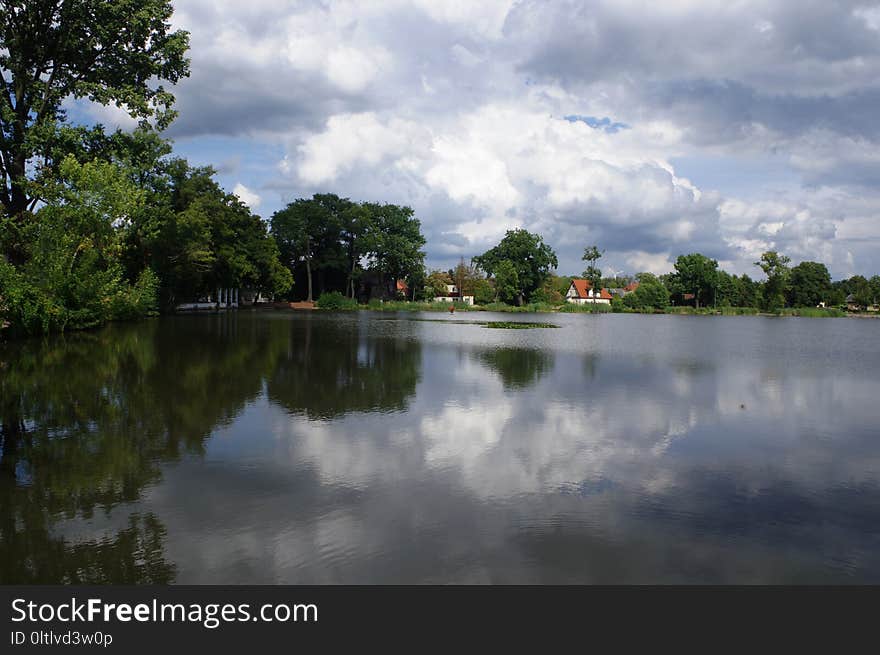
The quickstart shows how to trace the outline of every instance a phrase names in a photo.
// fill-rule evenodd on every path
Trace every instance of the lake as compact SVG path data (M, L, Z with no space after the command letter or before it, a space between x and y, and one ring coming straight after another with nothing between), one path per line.
M4 440L0 471L0 583L880 583L880 320L565 314L243 312L179 316L0 346L0 406ZM549 321L559 328L491 329L471 321Z

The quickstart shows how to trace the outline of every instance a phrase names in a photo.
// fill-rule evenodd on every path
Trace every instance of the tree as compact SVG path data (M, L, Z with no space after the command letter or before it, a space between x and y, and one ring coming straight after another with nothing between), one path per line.
M760 303L761 292L760 285L746 274L744 274L737 279L737 296L734 305L740 307L758 307Z
M397 279L404 279L412 273L423 267L425 254L422 249L427 242L421 232L421 223L414 215L414 211L411 207L388 204L365 203L370 216L370 223L365 241L368 260L379 276L387 296L395 297L394 285Z
M638 309L664 309L669 303L669 292L659 278L650 273L641 273L636 276L639 282L638 286L632 293L628 293L623 299L625 306Z
M582 260L587 263L587 267L583 273L583 277L590 282L590 289L601 289L602 274L601 271L596 265L598 261L602 256L604 252L600 250L594 245L585 248Z
M52 198L36 213L36 220L23 225L25 263L15 267L0 257L0 286L4 300L0 313L0 320L8 320L14 333L27 334L96 326L110 320L143 315L155 309L157 283L153 271L145 269L133 285L127 280L121 258L123 246L119 224L124 224L144 200L144 196L118 167L110 163L97 161L81 165L70 155L61 164L59 178L52 188Z
M452 281L447 272L437 270L433 270L427 275L425 283L425 294L428 299L432 300L436 297L441 297L447 295L447 285L451 285Z
M315 198L311 199L298 199L288 205L283 209L274 213L271 219L271 232L278 244L283 262L291 271L299 260L305 261L307 274L307 301L313 301L313 263L321 246L322 238L331 227L330 223L332 216L331 212Z
M795 307L814 307L827 300L831 289L831 277L826 266L817 262L805 261L792 268L790 273L788 287L786 291L786 297L789 305Z
M104 105L114 103L145 123L151 117L161 130L173 119L173 95L162 86L161 81L176 82L189 73L189 62L185 55L188 45L188 32L170 30L169 20L173 11L170 0L77 0L0 0L0 71L3 77L0 92L0 200L10 220L8 228L16 233L28 222L27 215L43 197L42 183L54 177L66 153L60 126L66 119L62 104L67 97L84 98ZM23 261L21 241L14 235L3 245L11 262L17 264Z
M509 260L501 260L495 267L495 282L496 300L501 300L505 302L509 302L517 298L521 298L522 288L515 265Z
M474 281L473 293L475 305L483 305L492 302L495 297L495 289L490 281L484 277L481 277Z
M856 275L845 281L845 288L848 295L853 295L853 302L862 308L866 308L875 303L876 296L870 280L860 275Z
M357 275L358 265L362 257L367 254L368 242L367 236L371 222L371 216L367 208L359 204L343 199L339 219L341 231L340 235L348 261L347 274L346 293L350 298L355 299L355 282ZM409 285L413 290L423 284L424 268L411 271Z
M503 275L505 287L514 281L517 288L513 297L520 306L535 290L539 288L550 271L558 266L556 254L543 240L540 235L530 233L524 229L508 230L506 235L498 245L474 259L474 263L496 279L496 289L503 298L506 292L499 289L499 266L505 261L511 265L505 267ZM516 276L511 275L511 270L515 272Z
M698 253L678 256L675 264L675 279L673 286L677 285L683 293L690 293L694 294L695 303L697 308L715 302L715 291L718 280L717 261Z
M785 293L789 276L788 264L791 260L787 256L781 255L775 251L768 251L763 253L759 261L754 264L761 268L768 278L764 286L763 303L763 309L774 311L784 306L785 302Z

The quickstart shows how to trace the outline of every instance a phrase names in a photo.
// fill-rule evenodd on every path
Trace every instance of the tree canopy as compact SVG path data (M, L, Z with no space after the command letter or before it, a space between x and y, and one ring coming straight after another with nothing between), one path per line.
M169 22L173 9L169 0L79 0L75 2L59 0L1 0L0 10L0 70L2 74L0 105L0 200L8 215L21 224L24 212L32 209L42 197L42 183L54 176L64 156L70 154L69 141L59 129L66 117L61 103L68 97L83 98L105 105L113 103L144 122L151 118L161 130L173 119L173 96L161 82L175 83L189 72L187 31L172 31ZM30 166L34 159L39 160L39 166Z
M354 298L357 282L369 270L376 278L383 297L395 297L395 281L422 274L425 239L421 232L421 225L411 208L392 204L360 203L331 194L316 194L312 198L295 200L271 217L271 232L279 245L282 261L294 272L302 265L307 277L307 300L313 300L313 275L317 270L324 278L337 279L336 290L343 289Z
M519 305L528 299L534 291L539 288L548 274L558 266L557 256L551 247L543 242L543 238L524 229L507 230L506 235L497 246L474 258L474 263L496 278L496 287L502 296L511 290ZM500 285L499 272L504 284Z
M675 272L670 280L673 293L683 294L688 293L693 294L696 306L711 304L715 302L715 291L718 280L718 262L699 253L694 253L686 255L679 255L674 265Z

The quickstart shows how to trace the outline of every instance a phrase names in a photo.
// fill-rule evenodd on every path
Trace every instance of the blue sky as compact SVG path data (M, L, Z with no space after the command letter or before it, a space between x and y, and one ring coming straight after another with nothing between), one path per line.
M667 271L678 254L699 250L719 259L728 270L759 275L753 263L766 249L778 249L797 261L809 259L826 262L835 277L880 273L880 122L880 5L861 2L723 2L712 0L569 2L490 0L478 3L435 0L327 2L176 0L174 25L191 32L192 75L175 88L179 118L169 130L177 153L198 164L213 164L224 187L237 193L264 218L297 197L328 191L356 199L405 203L414 207L427 235L428 265L445 267L488 249L511 227L538 230L559 253L562 272L580 272L583 247L594 243L606 251L602 264L607 272ZM112 125L130 125L121 109L78 105L74 115Z

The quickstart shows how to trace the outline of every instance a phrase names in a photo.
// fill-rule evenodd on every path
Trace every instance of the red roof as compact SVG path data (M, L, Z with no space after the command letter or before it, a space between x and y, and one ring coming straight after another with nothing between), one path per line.
M590 297L588 292L591 288L591 283L587 280L574 278L572 282L578 295L578 298L586 299ZM598 298L603 299L611 300L612 296L605 288L602 288L599 293Z
M624 287L624 291L627 292L631 292L636 290L639 286L640 282L636 281L634 281Z
M408 291L408 287L405 281L406 280L398 279L396 282L396 290L405 293Z

